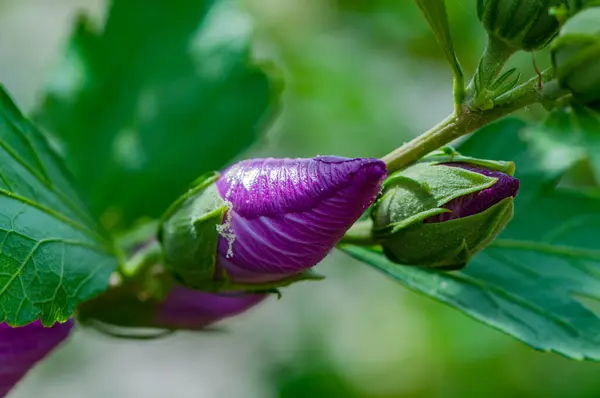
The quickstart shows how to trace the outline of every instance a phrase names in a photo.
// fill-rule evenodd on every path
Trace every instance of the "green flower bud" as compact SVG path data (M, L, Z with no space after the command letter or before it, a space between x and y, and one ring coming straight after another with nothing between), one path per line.
M532 51L537 50L547 45L555 36L558 32L560 24L556 16L551 13L551 9L557 7L577 7L577 1L559 0L478 0L477 5L478 18L490 35L506 43L509 47L519 50Z
M219 239L222 221L228 208L227 203L220 197L215 183L219 175L215 173L201 177L195 182L192 188L169 208L163 217L159 234L159 239L163 247L164 265L180 282L189 287L201 290L214 290L214 284L217 256L217 247Z
M570 18L580 11L587 7L591 7L600 5L600 0L566 0L563 4L553 7L550 11L552 15L556 16L560 24L562 25Z
M561 30L559 36L552 45L552 60L556 76L562 88L569 90L578 101L585 104L591 104L600 103L600 7L592 7L582 11L567 21Z
M372 213L374 239L381 244L387 257L395 263L452 270L463 268L474 254L480 251L499 234L513 216L513 199L519 187L519 181L512 177L514 166L512 162L495 162L464 157L456 152L449 154L439 152L404 170L392 174L385 182L382 195L374 205Z

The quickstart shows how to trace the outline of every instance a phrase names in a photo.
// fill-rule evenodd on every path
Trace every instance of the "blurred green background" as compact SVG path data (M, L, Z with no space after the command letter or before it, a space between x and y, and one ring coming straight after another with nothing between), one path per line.
M286 290L281 301L273 299L246 314L224 323L227 334L181 334L165 339L147 342L112 340L88 330L77 330L71 340L33 371L14 391L12 397L210 397L255 398L338 397L363 398L424 397L600 397L599 365L570 361L553 354L536 352L513 339L469 319L465 315L408 291L337 251L317 268L328 277L325 282L300 284ZM440 120L452 110L450 72L425 22L412 0L241 0L240 5L256 26L254 53L257 58L271 60L284 69L286 81L282 111L261 143L244 156L313 156L321 153L348 156L381 156ZM0 0L0 78L25 113L32 110L72 27L73 20L78 10L88 10L96 21L104 20L107 4L98 0ZM468 76L474 71L486 37L476 20L474 0L447 0L457 52ZM527 75L534 74L531 54L520 54L513 62ZM542 114L538 108L526 109L521 116L535 120ZM540 68L548 64L545 52L534 55Z

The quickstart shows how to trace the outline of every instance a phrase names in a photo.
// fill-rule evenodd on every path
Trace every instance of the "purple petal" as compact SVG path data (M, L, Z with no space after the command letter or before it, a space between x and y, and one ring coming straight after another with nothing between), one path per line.
M219 265L225 268L229 276L237 282L256 283L279 280L314 266L324 258L372 203L378 194L387 172L385 164L381 160L360 158L354 159L327 156L308 159L254 159L240 162L227 169L217 183L221 196L231 203L232 208L225 219L235 239L232 243L222 236L219 242Z
M43 327L39 321L17 328L13 328L4 323L0 323L0 397L4 397L25 375L34 365L45 357L57 346L68 337L74 322L70 320L62 324L56 324L49 328Z
M161 304L156 317L157 326L179 329L201 329L226 318L234 316L246 311L263 301L269 295L265 294L227 293L214 294L192 290L182 287L176 287L169 294L165 301Z
M444 163L443 166L458 167L490 177L496 178L497 182L492 186L486 189L451 200L442 207L451 210L451 212L443 213L426 219L425 222L442 222L465 217L480 213L498 203L506 198L516 196L520 185L519 180L513 177L501 172L463 163Z

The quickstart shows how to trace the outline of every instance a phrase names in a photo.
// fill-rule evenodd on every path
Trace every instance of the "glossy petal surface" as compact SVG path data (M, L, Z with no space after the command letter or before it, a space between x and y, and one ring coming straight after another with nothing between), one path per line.
M235 238L232 242L223 237L219 241L219 262L233 280L246 283L275 281L312 267L322 260L372 203L378 194L387 172L385 164L379 160L359 158L355 159L328 156L308 159L253 159L240 162L225 170L217 184L221 196L232 205L225 222Z
M201 329L226 318L234 316L246 311L263 301L269 295L265 294L226 293L214 294L192 290L182 287L176 287L171 292L167 298L161 305L157 314L156 324L163 327L187 329Z
M502 172L486 169L463 163L446 163L442 166L458 167L490 177L496 178L497 182L491 187L472 194L454 199L444 205L444 208L451 210L451 212L438 214L425 220L425 222L442 222L469 216L482 212L506 198L516 196L520 185L519 180Z
M6 396L11 389L17 384L33 366L45 357L64 340L67 338L73 325L73 321L70 320L62 324L56 324L49 328L43 327L39 321L17 328L12 328L4 323L0 323L0 397Z

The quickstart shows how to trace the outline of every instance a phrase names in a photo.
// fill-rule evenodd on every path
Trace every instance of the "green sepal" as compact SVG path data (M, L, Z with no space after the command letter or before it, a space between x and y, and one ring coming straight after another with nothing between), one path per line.
M215 276L219 230L228 207L227 203L220 197L215 183L219 177L219 173L211 173L201 177L193 183L191 189L174 203L162 217L158 236L163 248L163 260L165 268L182 284L193 289L209 291L214 290L214 285L221 282L215 282Z
M449 270L457 270L465 267L473 256L488 245L504 228L513 216L514 198L509 197L480 213L470 216L440 223L418 223L398 230L387 236L383 244L384 253L391 261L405 265L419 266Z
M515 170L515 164L511 161L502 161L482 159L461 155L462 154L450 146L445 146L432 152L420 160L419 163L432 163L437 164L441 163L454 162L466 163L475 166L477 166L492 170L498 171L511 176L514 176Z
M496 178L490 177L458 167L443 166L436 162L421 162L393 174L385 182L382 196L375 202L371 216L374 222L373 236L376 240L383 239L399 230L420 222L434 215L450 211L441 207L453 199L474 193L490 187L496 182Z

